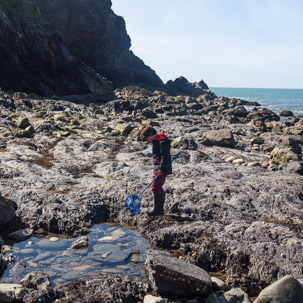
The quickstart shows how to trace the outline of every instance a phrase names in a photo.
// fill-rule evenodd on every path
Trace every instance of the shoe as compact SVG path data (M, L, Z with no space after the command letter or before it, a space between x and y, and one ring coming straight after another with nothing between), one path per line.
M152 216L163 215L163 201L162 203L163 198L163 194L160 194L154 193L154 207L152 211L147 211L148 216Z

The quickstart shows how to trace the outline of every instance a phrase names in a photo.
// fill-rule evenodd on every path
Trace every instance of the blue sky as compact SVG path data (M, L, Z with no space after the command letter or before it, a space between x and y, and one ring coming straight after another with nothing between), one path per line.
M160 0L112 0L114 13L124 17L128 33L132 41L131 50L156 72L164 82L182 75L190 81L198 81L202 79L210 86L236 87L303 88L303 0Z

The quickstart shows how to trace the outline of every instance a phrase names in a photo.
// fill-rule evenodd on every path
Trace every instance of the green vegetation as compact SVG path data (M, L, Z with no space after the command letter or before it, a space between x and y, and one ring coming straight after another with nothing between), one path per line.
M273 159L271 161L272 164L276 164L278 165L282 163L286 163L288 162L286 157L282 155L278 154L274 154L273 157Z
M41 17L37 8L37 1L35 0L0 0L0 4L4 6L12 15L15 19L20 20L29 21L40 20Z

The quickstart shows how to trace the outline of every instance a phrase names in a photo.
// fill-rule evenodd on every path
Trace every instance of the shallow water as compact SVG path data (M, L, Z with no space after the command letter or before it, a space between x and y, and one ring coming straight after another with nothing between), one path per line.
M56 242L49 241L50 237L44 239L32 237L23 242L13 244L13 254L17 260L14 264L10 264L0 280L1 283L20 283L20 280L27 274L34 271L40 271L48 273L50 277L52 285L61 285L71 280L78 278L87 278L91 279L96 277L101 273L119 274L138 277L144 280L146 279L145 268L146 251L151 248L147 240L140 236L138 232L102 224L94 226L88 236L89 244L87 248L79 249L72 249L71 246L74 241L79 238L67 239L60 239Z

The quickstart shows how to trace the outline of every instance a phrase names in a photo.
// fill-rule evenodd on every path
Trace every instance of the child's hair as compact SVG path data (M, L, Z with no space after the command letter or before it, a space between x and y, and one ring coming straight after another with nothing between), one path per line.
M155 135L157 132L155 128L154 128L150 125L143 125L140 131L140 138L143 142L148 136L152 135Z

